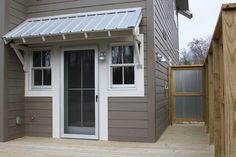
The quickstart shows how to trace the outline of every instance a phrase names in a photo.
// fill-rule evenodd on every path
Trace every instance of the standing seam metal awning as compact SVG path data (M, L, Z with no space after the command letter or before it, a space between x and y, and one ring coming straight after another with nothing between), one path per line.
M142 15L142 8L130 8L128 9L122 9L105 11L91 12L74 14L55 16L28 19L7 34L2 37L6 43L14 39L20 39L38 37L50 36L61 35L73 34L80 33L85 33L92 32L99 32L108 31L121 30L134 29L139 26L141 21Z

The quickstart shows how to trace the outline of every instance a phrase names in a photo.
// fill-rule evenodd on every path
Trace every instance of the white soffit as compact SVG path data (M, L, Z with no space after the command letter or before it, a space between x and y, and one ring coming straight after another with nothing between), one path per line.
M59 35L74 34L78 33L97 32L110 31L121 30L134 29L139 26L142 16L142 8L130 8L126 9L122 9L103 11L71 14L66 15L54 16L28 19L11 31L2 37L6 42L13 39L39 37Z

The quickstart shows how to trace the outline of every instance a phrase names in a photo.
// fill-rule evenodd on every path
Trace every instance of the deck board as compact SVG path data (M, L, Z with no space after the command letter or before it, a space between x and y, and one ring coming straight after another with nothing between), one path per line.
M0 157L68 157L123 157L188 157L200 157L214 157L214 152L212 147L208 145L208 137L205 133L203 126L186 126L175 125L167 129L158 142L154 143L141 143L101 141L76 140L72 139L57 139L47 138L29 137L25 137L4 143L0 143Z

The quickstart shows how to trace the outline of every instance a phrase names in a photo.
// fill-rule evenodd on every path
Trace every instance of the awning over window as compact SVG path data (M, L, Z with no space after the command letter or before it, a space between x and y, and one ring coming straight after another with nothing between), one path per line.
M189 0L176 0L176 6L178 10L179 13L186 17L190 19L194 16L192 14L189 10Z
M141 21L142 15L142 8L130 8L128 9L124 9L104 11L92 12L74 14L55 16L28 19L7 34L3 36L5 43L7 43L15 39L20 39L25 43L28 39L35 38L41 38L44 42L48 36L49 37L59 36L66 41L67 35L82 34L85 38L89 38L88 33L95 32L106 32L108 36L112 36L112 31L133 30L139 26Z

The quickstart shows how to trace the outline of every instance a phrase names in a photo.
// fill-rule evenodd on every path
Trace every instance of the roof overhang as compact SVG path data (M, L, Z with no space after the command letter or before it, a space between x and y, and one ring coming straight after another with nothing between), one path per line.
M142 16L142 8L129 8L127 9L122 9L92 12L72 14L46 17L34 18L28 19L2 37L6 45L7 44L14 40L15 43L24 44L36 43L49 42L54 42L71 40L98 39L105 38L120 37L139 34L139 26L141 22Z
M194 16L192 14L189 10L189 1L187 0L176 0L176 7L179 13L186 17L190 19Z

